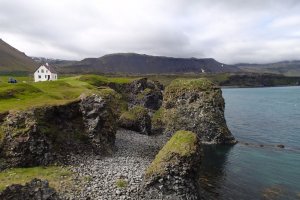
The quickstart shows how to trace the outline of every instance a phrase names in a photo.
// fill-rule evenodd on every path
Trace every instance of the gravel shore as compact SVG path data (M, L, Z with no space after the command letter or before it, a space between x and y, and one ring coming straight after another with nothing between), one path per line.
M141 189L143 175L147 167L152 161L158 152L167 141L167 137L163 135L151 136L143 135L136 132L122 129L117 132L115 142L116 150L111 156L102 157L91 155L83 157L81 156L73 156L72 161L77 164L70 169L75 172L75 189L64 194L64 198L71 199L91 199L95 200L110 199L143 199L143 193Z

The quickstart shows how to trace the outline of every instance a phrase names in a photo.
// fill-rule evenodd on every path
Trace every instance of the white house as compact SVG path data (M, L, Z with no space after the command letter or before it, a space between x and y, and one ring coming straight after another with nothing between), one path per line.
M47 62L45 65L41 65L34 73L34 80L35 82L44 81L52 81L57 80L57 72L53 69L55 68L51 67Z

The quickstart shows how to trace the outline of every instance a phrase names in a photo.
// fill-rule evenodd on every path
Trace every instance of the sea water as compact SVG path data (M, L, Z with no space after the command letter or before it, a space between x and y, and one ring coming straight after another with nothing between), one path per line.
M224 99L226 104L225 115L228 127L239 143L232 147L224 146L206 146L204 149L204 157L201 166L201 175L199 180L202 196L208 199L280 199L284 200L295 199L300 199L300 87L275 87L273 88L234 88L222 89ZM276 145L285 145L281 148Z

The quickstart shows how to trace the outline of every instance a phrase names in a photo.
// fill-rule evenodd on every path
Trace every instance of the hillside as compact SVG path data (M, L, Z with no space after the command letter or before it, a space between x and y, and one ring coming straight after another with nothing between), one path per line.
M0 40L0 73L7 73L11 72L18 73L26 73L31 72L31 73L36 69L37 65L37 63L23 53L8 44L1 39Z
M281 74L287 76L300 76L300 61L296 60L297 61L285 61L273 63L261 64L246 64L248 63L239 64L235 65L244 71L260 73L266 73Z
M204 72L209 73L235 72L240 71L237 67L220 63L215 60L211 58L198 59L194 58L177 58L169 57L153 56L131 53L120 53L116 54L111 54L98 58L87 58L81 61L69 64L59 65L61 66L59 70L66 73L115 73L138 74L163 74L196 73L200 73Z

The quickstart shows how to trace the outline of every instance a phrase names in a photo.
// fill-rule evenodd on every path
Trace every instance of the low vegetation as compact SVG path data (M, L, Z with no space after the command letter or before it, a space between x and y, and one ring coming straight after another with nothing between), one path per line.
M16 168L10 169L0 172L0 191L4 190L6 187L12 184L20 184L24 185L25 183L30 181L34 178L38 178L44 180L48 180L49 182L50 187L52 187L59 191L60 191L62 185L66 186L70 186L72 183L72 172L66 168L54 166L49 166L51 167L43 167L21 168Z
M105 86L109 84L109 83L122 84L129 83L133 81L134 79L135 78L118 77L111 77L95 75L83 75L78 79L81 81L83 81L95 86Z
M113 94L113 90L109 88L104 85L101 87L93 84L96 82L91 80L104 80L109 81L112 83L119 83L130 82L131 79L123 78L107 78L102 76L92 75L83 75L85 76L80 76L63 78L57 81L47 82L41 82L35 83L31 82L11 84L4 82L0 82L0 112L4 112L10 110L22 110L27 109L33 107L37 107L45 105L59 105L67 103L75 100L79 98L82 94L88 95L94 93L99 93L103 95ZM123 110L127 107L123 104L120 106ZM120 96L120 102L118 103L122 103L122 99Z
M136 106L134 107L128 111L125 112L121 115L120 120L123 121L133 121L133 122L138 120L143 116L148 114L147 109L143 108L145 107L140 106Z
M159 152L156 156L154 160L149 167L146 172L146 177L149 177L155 174L157 175L161 175L161 176L167 171L165 171L167 166L170 166L171 163L175 163L179 161L178 157L185 158L189 157L197 151L197 145L198 140L196 134L192 132L188 131L186 131L180 130L182 131L177 131L161 150Z
M162 127L164 122L163 123L163 118L164 110L162 107L154 113L151 119L152 125L152 126L156 128L157 126L157 128Z
M116 182L116 186L119 188L124 188L128 186L128 182L124 179L118 179Z

